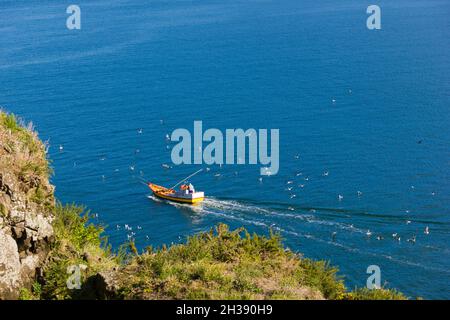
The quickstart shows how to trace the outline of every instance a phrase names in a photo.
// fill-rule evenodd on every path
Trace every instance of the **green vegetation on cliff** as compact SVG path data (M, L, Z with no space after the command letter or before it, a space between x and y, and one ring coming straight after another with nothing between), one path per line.
M21 185L21 189L25 192L28 200L40 207L50 207L54 204L53 189L49 183L49 178L52 172L46 153L46 146L39 140L31 122L26 127L22 125L14 115L5 113L0 110L0 172L5 172L14 176ZM0 208L5 208L4 203Z
M46 269L45 283L42 288L42 298L51 299L74 298L145 299L347 299L352 300L375 299L406 299L403 295L395 291L382 289L376 290L359 289L352 292L347 291L342 280L336 275L337 270L324 261L312 261L283 248L280 236L272 233L269 237L249 234L244 228L230 231L226 225L220 224L215 229L189 237L185 244L178 244L156 250L150 247L142 254L138 254L131 249L126 252L122 248L118 254L112 254L108 247L102 246L100 239L103 229L86 223L88 215L83 213L83 209L73 206L58 206L55 223L56 239L55 250L52 254ZM68 290L66 284L67 275L65 271L70 264L86 264L87 268L84 274L84 284L82 290ZM99 272L107 272L108 276L106 280L112 288L106 294L93 285L93 280Z
M314 261L285 249L278 234L263 236L249 233L243 228L232 231L224 224L217 225L214 229L189 237L185 243L157 249L149 247L140 255L133 243L126 244L114 253L103 236L103 227L90 223L88 211L75 205L62 205L54 201L53 188L48 181L51 171L46 156L45 147L30 126L25 128L19 124L14 116L0 112L0 177L8 187L17 181L20 185L17 189L26 194L26 201L47 214L52 225L54 235L46 248L46 255L40 267L42 271L34 275L34 281L20 290L20 299L351 299L406 299L403 295L395 291L382 289L375 290L359 289L349 292L345 287L341 278L337 276L337 269L322 261ZM14 204L7 190L0 194L0 221L8 221L9 208ZM69 289L67 283L70 276L69 266L81 266L81 289ZM5 230L13 226L3 222Z
M272 234L268 237L250 234L243 228L231 231L223 223L212 230L189 237L186 244L178 244L155 251L150 248L144 253L133 258L122 270L121 292L125 298L160 299L318 299L339 299L345 297L345 288L342 281L336 278L336 269L329 267L327 263L303 259L297 255L283 248L279 235Z

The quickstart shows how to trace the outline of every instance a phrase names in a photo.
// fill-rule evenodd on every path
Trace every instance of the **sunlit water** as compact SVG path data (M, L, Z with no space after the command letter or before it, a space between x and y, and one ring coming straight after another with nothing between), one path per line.
M63 202L80 202L98 214L98 222L106 224L110 242L116 247L132 235L139 247L184 241L186 236L209 228L220 222L266 234L270 228L281 233L286 246L311 258L326 259L340 268L348 286L365 286L368 265L380 265L383 282L412 296L431 298L450 298L449 193L450 22L448 1L411 0L378 1L382 9L382 31L369 31L366 27L366 7L358 0L328 1L177 1L76 1L82 9L82 31L70 31L65 28L66 6L52 1L0 1L0 105L35 123L42 139L50 141L57 195ZM178 127L192 130L193 120L203 120L204 128L280 128L280 171L278 175L259 180L259 166L215 166L191 179L197 188L205 191L208 197L204 203L195 207L168 203L152 198L142 179L170 186L200 166L173 166L170 157L170 146L164 137ZM392 233L398 233L400 241L393 238ZM408 242L416 234L416 243ZM430 234L423 233L428 225Z

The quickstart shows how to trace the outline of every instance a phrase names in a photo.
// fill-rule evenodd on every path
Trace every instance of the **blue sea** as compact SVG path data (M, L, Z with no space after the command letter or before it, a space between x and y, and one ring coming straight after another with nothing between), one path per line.
M83 204L98 215L94 221L106 225L106 234L115 249L132 236L140 249L185 241L187 236L206 230L221 222L267 235L270 229L280 233L286 246L311 258L328 260L339 269L349 288L366 285L368 265L378 265L381 270L381 281L385 286L398 289L411 297L450 299L450 129L450 3L446 0L380 0L382 30L367 30L366 23L368 2L357 0L276 0L176 0L76 0L81 9L81 30L67 30L67 2L2 0L0 4L0 106L27 121L32 121L43 140L49 141L57 197L63 202ZM178 128L193 129L194 120L202 120L204 128L280 129L280 169L277 175L260 179L260 165L202 165L173 165L171 158L172 143L165 138ZM190 181L207 194L207 199L201 206L175 205L153 199L143 179L169 186L200 168L206 169Z

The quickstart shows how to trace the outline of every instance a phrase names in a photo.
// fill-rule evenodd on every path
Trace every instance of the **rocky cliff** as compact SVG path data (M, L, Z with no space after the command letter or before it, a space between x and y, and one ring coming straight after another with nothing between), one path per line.
M19 125L17 119L12 115L0 113L0 299L18 298L20 288L30 286L37 274L49 251L49 244L52 240L53 234L51 209L54 204L53 187L49 183L48 179L50 171L46 157L45 147L34 132L31 125L27 129Z

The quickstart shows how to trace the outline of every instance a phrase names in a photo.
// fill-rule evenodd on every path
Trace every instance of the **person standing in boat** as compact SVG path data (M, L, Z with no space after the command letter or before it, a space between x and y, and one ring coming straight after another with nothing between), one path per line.
M195 193L195 191L194 187L190 182L188 186L189 193Z

